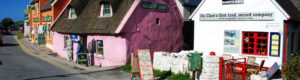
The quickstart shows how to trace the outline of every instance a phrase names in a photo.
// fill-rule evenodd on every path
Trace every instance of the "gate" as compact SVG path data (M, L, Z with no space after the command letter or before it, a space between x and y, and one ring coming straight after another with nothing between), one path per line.
M220 57L219 78L219 80L245 80L246 72L246 58L242 58L234 59L223 60L223 59L224 58Z

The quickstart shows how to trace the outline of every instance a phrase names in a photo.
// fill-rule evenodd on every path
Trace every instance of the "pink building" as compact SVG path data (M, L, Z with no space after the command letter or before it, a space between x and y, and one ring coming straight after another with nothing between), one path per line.
M78 38L72 39L81 41L82 46L81 50L84 54L88 52L87 46L91 44L94 49L92 59L93 64L97 66L118 66L123 65L129 62L130 58L130 53L133 53L135 49L140 48L149 48L153 51L157 51L176 52L180 51L183 47L183 38L182 33L183 19L180 14L179 10L178 10L174 1L172 0L108 0L74 0L70 2L70 3L55 22L51 29L55 31L54 35L53 50L61 56L66 58L67 53L66 48L66 38L69 37L74 38L69 35L78 35ZM74 41L73 46L73 55L76 55L77 47L78 43ZM75 56L72 60L76 60Z

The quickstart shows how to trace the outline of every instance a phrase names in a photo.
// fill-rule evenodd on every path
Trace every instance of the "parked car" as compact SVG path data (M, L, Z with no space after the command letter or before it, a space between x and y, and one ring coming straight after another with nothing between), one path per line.
M2 35L3 37L2 32L2 30L0 28L0 46L4 45L3 44L3 40Z
M11 32L10 28L4 27L0 28L2 29L2 33L8 35L6 34L11 34Z

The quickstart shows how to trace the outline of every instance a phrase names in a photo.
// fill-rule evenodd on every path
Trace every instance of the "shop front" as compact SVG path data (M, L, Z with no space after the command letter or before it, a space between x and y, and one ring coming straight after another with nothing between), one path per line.
M190 18L194 21L195 30L194 35L194 50L199 51L203 51L204 55L208 55L212 51L216 53L216 55L221 56L225 54L229 54L235 58L241 58L254 57L256 58L255 62L259 64L262 60L266 60L265 61L264 67L269 67L276 62L282 67L283 58L286 56L283 56L284 28L284 21L288 20L289 16L278 4L276 1L272 0L203 0L200 4Z

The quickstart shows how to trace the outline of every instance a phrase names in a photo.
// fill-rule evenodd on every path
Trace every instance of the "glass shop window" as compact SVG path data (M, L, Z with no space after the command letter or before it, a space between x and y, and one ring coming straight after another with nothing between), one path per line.
M243 32L242 48L242 54L256 55L267 56L268 50L268 32Z

